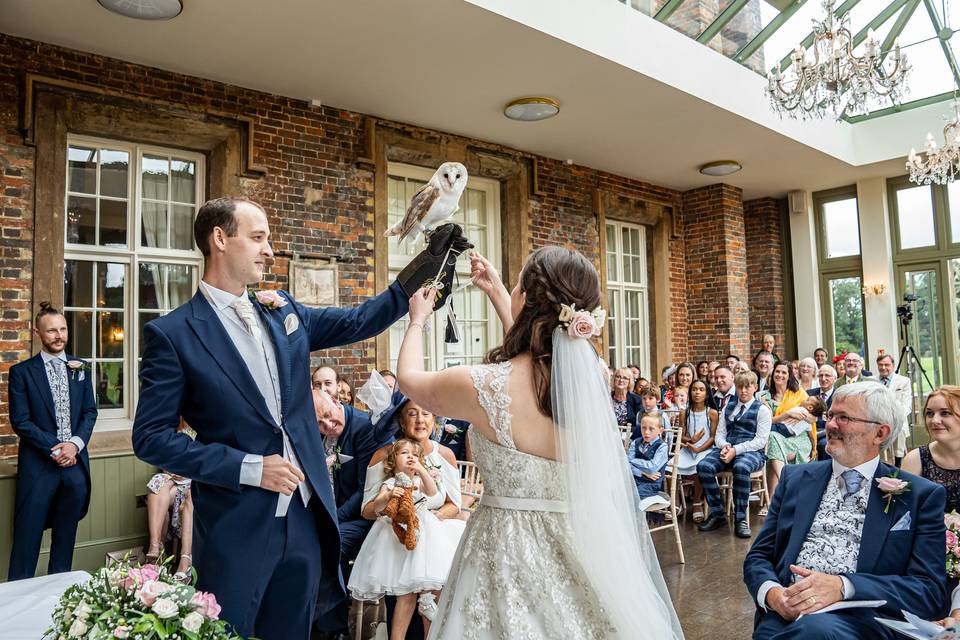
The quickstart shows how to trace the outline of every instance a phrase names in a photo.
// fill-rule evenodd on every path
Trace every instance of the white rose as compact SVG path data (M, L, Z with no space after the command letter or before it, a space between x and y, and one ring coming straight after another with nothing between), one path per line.
M183 618L182 627L187 630L194 633L199 632L204 622L204 618L200 613L193 611Z
M179 608L178 605L168 598L158 598L152 607L152 611L161 619L168 619L177 616L179 612Z
M92 609L84 600L76 609L74 614L77 619L84 620L92 613Z
M86 622L80 619L78 619L73 622L68 632L68 636L72 638L78 638L83 636L87 632L88 628Z

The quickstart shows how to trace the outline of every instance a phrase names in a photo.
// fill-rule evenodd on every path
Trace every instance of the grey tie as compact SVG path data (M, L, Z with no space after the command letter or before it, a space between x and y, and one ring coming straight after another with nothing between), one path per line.
M854 469L849 469L841 473L841 475L844 481L844 500L857 493L859 490L864 477L860 472Z
M234 300L230 305L234 309L250 335L254 337L258 342L261 338L261 330L256 319L256 313L250 300L244 295Z
M62 442L68 441L72 436L70 424L69 384L65 364L60 358L49 360L47 366L47 376L54 402L57 426L57 439Z
M889 386L890 380L889 378L882 378L882 379L884 386Z

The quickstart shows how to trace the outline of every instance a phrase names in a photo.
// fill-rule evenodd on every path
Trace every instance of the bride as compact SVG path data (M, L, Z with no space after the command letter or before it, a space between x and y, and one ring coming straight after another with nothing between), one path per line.
M684 637L663 580L643 514L637 510L636 488L629 473L601 365L590 340L602 328L601 291L597 270L582 254L559 247L540 248L528 258L516 287L509 294L491 264L478 254L471 255L472 280L490 299L505 327L504 343L490 352L482 365L453 367L439 372L424 372L422 331L433 306L434 290L420 291L411 300L409 322L398 359L398 381L405 394L436 414L470 421L471 446L484 483L484 497L468 524L452 566L430 633L430 639L596 638L677 639Z

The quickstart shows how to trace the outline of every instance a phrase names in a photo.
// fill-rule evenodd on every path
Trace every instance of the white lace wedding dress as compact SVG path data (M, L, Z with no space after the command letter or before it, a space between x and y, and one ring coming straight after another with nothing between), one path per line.
M575 552L569 518L564 469L561 462L524 453L516 449L512 436L510 399L505 390L512 366L508 363L473 366L471 373L480 401L499 442L488 441L476 428L469 431L474 457L483 481L483 496L479 507L469 520L452 567L429 636L430 640L475 640L623 638L680 638L669 629L664 611L651 611L651 629L616 629Z

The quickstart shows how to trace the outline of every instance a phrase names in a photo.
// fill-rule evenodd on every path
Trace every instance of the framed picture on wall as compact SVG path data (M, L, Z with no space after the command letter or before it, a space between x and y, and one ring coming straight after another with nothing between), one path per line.
M296 301L307 306L315 307L338 306L338 264L334 262L323 262L294 260L289 263L289 275L290 291Z

